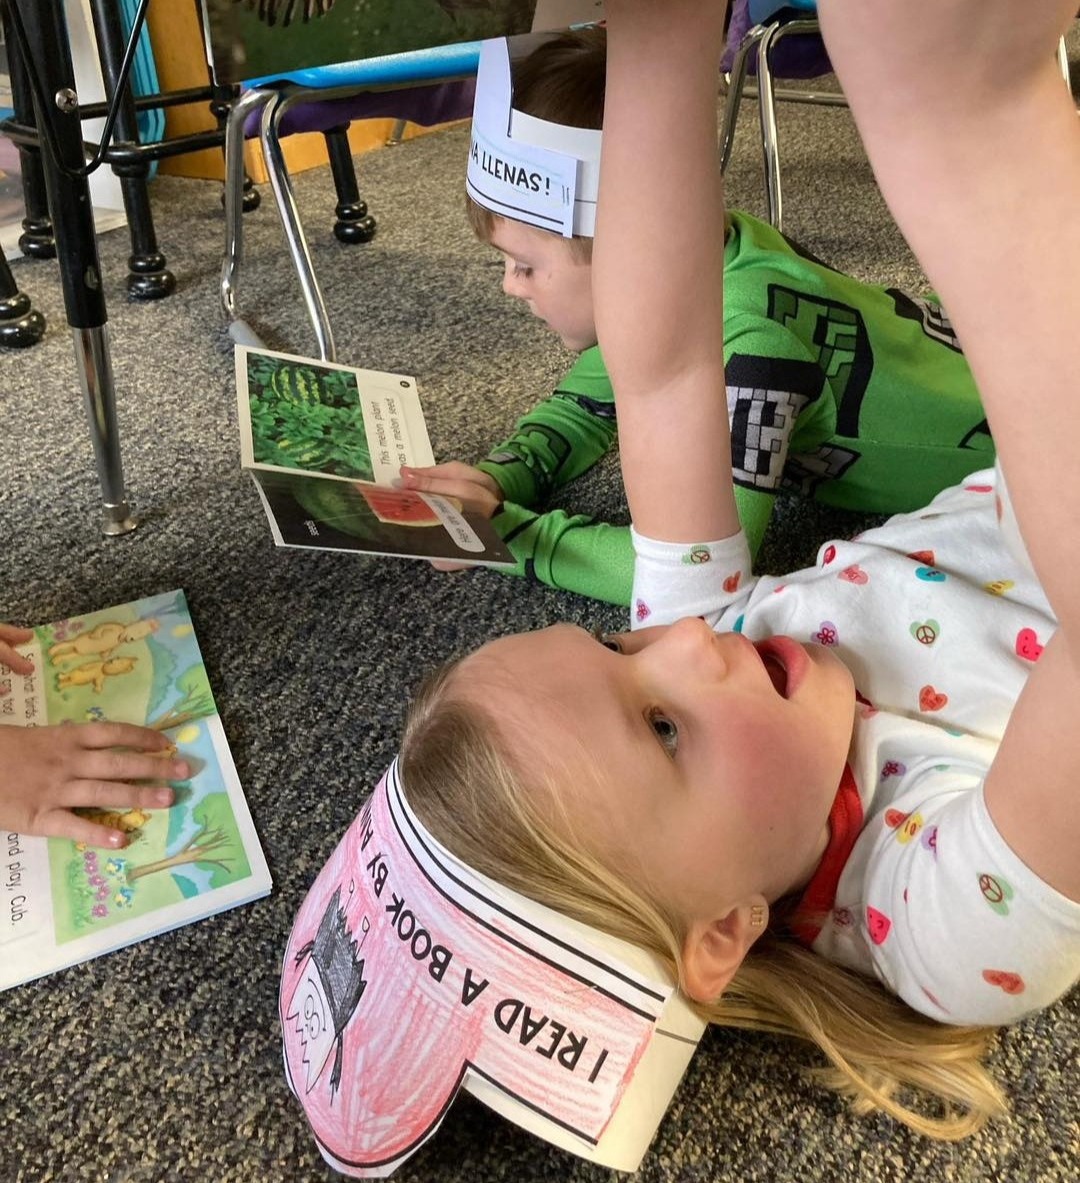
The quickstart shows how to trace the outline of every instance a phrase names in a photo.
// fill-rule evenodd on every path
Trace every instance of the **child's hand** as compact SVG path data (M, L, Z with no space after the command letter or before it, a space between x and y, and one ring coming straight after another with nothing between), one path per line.
M487 473L461 462L454 461L427 467L401 467L400 472L401 488L440 495L456 497L470 509L491 518L502 502L502 493L496 481ZM431 565L438 571L455 572L471 568L475 564L455 562L451 560L431 560Z
M416 467L402 466L400 470L401 488L439 495L456 497L470 509L490 519L502 501L502 493L496 481L487 473L459 461L452 461L428 467Z
M0 725L0 830L34 836L64 837L93 846L120 848L128 841L122 830L99 825L72 812L77 807L157 809L172 805L174 791L160 782L187 778L190 766L182 759L167 758L173 749L167 737L152 729L122 723L97 722L29 727Z
M0 624L0 669L6 668L19 675L27 675L33 672L33 664L29 659L15 652L14 646L26 643L32 638L33 632L29 629L6 624Z

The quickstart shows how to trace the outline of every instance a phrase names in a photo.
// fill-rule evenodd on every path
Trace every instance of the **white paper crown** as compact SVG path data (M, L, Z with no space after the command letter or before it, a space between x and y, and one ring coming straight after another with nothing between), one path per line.
M513 108L509 48L506 37L482 43L478 69L467 174L467 191L474 201L492 213L565 235L594 236L602 138L600 131L570 127L531 117Z
M705 1027L674 988L654 959L640 949L576 922L484 877L446 851L422 825L405 801L395 761L324 867L297 915L284 960L279 1003L287 1081L301 1102L323 1155L335 1169L356 1177L386 1177L435 1132L461 1086L505 1117L563 1148L614 1169L636 1170Z

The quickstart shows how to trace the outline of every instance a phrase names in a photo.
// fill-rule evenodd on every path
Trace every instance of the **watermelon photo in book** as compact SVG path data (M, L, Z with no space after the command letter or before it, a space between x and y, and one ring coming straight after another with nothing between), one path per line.
M336 550L410 558L436 559L480 565L512 564L512 554L499 538L488 519L455 499L361 482L347 482L309 474L251 470L278 546Z
M434 462L415 379L407 375L379 372L238 345L235 352L242 465L253 476L277 546L335 550L486 565L514 563L509 549L502 543L486 516L451 498L422 494L393 487L402 465L425 466Z
M368 370L237 345L235 354L242 467L311 473L388 485L398 477L401 464L426 465L434 462L414 377Z

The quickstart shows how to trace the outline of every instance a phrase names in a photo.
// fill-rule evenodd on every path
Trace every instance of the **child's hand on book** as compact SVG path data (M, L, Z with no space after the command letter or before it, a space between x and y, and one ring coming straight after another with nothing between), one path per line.
M33 636L32 630L6 624L0 624L0 673L5 668L18 675L27 675L33 672L33 665L31 661L15 651L15 646L28 642Z
M172 758L175 748L162 732L126 723L93 722L35 727L0 726L0 769L4 769L0 790L0 830L30 836L63 837L92 846L120 849L128 840L124 830L77 815L76 808L112 811L167 808L173 803L174 791L162 781L186 779L191 773L186 760Z
M427 467L413 467L403 466L400 470L400 487L420 492L458 498L465 507L490 519L502 504L502 492L495 480L485 472L458 461L452 461ZM453 572L471 568L474 564L438 559L430 562L439 571Z
M490 519L495 513L502 501L502 492L495 480L485 472L458 461L452 461L427 467L402 466L400 470L400 487L419 492L454 497L463 502L466 508Z

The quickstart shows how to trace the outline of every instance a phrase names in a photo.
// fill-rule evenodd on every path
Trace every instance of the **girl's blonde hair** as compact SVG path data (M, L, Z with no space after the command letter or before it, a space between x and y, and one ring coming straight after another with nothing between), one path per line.
M408 710L400 761L407 800L425 825L447 848L484 874L545 905L653 952L680 981L682 935L676 921L644 892L621 879L544 817L543 804L552 805L541 776L523 774L500 735L494 714L455 691L453 663L427 677ZM797 1037L818 1046L829 1063L812 1071L823 1083L845 1096L860 1116L879 1109L929 1138L956 1140L978 1131L989 1117L1004 1112L1003 1094L983 1064L993 1030L943 1025L919 1015L872 980L846 970L811 952L772 926L755 944L723 996L708 1004L692 1004L707 1022ZM937 1111L927 1114L902 1095L912 1090L933 1097Z

